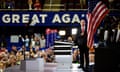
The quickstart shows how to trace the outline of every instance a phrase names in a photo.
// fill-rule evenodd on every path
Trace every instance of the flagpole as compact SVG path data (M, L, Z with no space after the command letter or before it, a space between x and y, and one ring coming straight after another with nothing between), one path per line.
M88 11L89 13L90 1L90 0L88 0Z
M90 1L90 0L88 0L88 11L89 13Z

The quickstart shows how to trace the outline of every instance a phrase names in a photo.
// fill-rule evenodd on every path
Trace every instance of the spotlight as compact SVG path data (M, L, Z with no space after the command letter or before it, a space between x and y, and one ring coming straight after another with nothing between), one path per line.
M76 35L78 30L77 28L72 28L72 32L71 30L72 34L72 35Z
M65 36L66 35L66 31L64 30L60 30L59 33L60 36Z

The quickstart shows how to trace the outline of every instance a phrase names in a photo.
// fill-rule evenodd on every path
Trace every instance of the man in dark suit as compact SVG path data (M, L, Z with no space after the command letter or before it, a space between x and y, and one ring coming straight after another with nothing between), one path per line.
M88 70L89 67L89 50L87 46L87 26L86 23L84 19L81 19L81 21L80 21L80 26L78 30L78 32L76 37L75 44L78 45L78 47L80 51L80 66L78 68L82 68L83 70ZM85 66L84 66L85 63ZM86 59L84 60L84 59ZM85 61L85 62L84 62Z

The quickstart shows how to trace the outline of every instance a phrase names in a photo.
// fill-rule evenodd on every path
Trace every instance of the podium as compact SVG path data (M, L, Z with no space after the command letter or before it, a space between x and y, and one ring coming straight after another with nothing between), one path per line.
M72 66L72 43L67 42L55 41L54 44L54 50L55 60L57 63L57 68L60 69L70 69Z
M38 58L34 60L25 60L21 61L20 70L28 72L33 71L39 71L44 72L44 59L42 58Z
M119 59L120 52L120 48L114 48L110 47L112 48L95 48L95 72L120 72L120 57Z

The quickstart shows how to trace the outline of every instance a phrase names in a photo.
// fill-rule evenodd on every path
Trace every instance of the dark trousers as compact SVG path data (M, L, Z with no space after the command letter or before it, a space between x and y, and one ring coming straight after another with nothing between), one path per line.
M89 48L83 46L79 46L80 56L80 66L83 67L88 68L89 66ZM85 63L85 67L84 65Z

